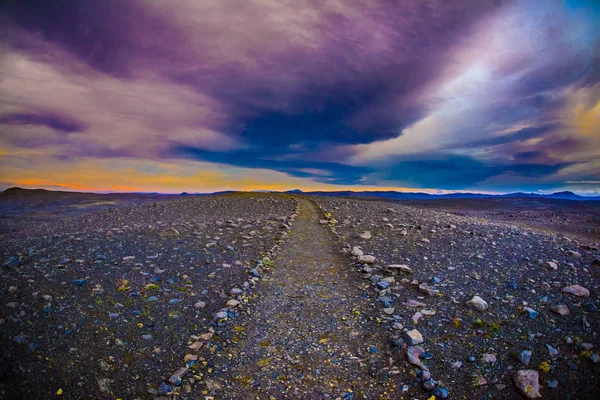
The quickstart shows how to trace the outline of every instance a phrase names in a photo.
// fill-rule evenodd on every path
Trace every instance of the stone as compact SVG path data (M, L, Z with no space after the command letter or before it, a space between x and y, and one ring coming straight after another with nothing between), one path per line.
M548 344L545 345L545 346L547 349L550 357L556 357L559 353L558 349L557 349L552 346Z
M406 229L402 229L399 231L399 235L403 236L407 236L408 234L408 233Z
M239 301L234 299L231 299L227 301L226 306L230 308L234 308L240 305L240 303Z
M556 270L558 270L558 264L552 261L545 261L543 264L543 266L549 269Z
M372 236L370 231L367 231L363 232L360 236L361 238L366 239L371 239Z
M532 356L532 352L528 350L522 350L519 357L522 364L523 363L524 365L528 365L530 361Z
M395 311L395 308L393 307L387 307L389 308L384 308L383 311L387 314L389 315L393 315Z
M570 314L570 312L569 308L565 305L559 305L551 308L552 312L562 316L565 316Z
M465 304L469 305L472 308L479 311L484 311L488 309L489 307L487 302L480 297L478 296L472 296L474 297Z
M169 385L165 383L161 383L159 387L158 392L159 395L163 395L163 396L173 392L173 388Z
M84 279L73 279L71 282L74 286L81 287L85 285L87 281Z
M424 365L422 363L420 359L420 356L426 351L420 346L411 346L407 347L406 352L407 358L409 363L418 367L422 370L424 371L428 371L428 368Z
M406 306L413 308L422 308L426 307L426 304L413 299L408 299L405 303Z
M534 319L538 316L539 313L535 310L529 307L524 307L524 311L528 313L529 318Z
M188 348L193 350L197 350L203 347L204 343L200 341L197 341L188 346Z
M420 292L429 296L434 296L438 294L439 292L439 290L433 288L423 283L418 286L418 288Z
M374 256L370 255L361 255L363 256L359 256L359 261L363 263L369 264L373 264L374 263L376 259Z
M493 364L497 361L496 358L495 354L487 353L482 356L484 362L487 363Z
M443 388L437 388L430 394L436 399L434 400L445 399L449 399L449 393L447 389Z
M185 367L181 367L183 368L179 368L169 379L169 382L175 385L175 386L179 386L181 383L183 377L188 373L189 369Z
M414 329L409 331L405 332L405 338L408 343L412 346L420 344L424 342L422 335L418 330Z
M582 255L578 252L571 250L569 250L565 253L568 255L576 258L580 258L581 256Z
M385 281L380 281L378 282L377 283L377 287L382 290L385 289L386 289L390 286L389 282Z
M196 308L202 308L206 307L206 303L203 301L199 301L194 304L195 309Z
M5 260L5 261L2 266L4 268L14 268L18 267L20 263L18 257L14 256L12 256Z
M537 371L533 370L519 370L514 378L514 382L516 386L519 390L526 398L531 399L536 399L541 398L539 383L539 375Z
M174 228L169 228L165 230L163 230L160 234L160 236L165 237L174 236L178 236L181 234Z
M390 264L392 265L387 265L386 268L388 269L400 271L407 274L412 274L413 271L412 270L409 266L400 264Z
M427 391L432 391L435 387L435 381L433 380L434 379L430 377L426 379L422 382L422 384L423 388Z
M584 287L580 285L574 284L576 285L571 285L566 287L562 289L562 292L567 293L574 295L578 297L587 297L591 296L589 290Z
M358 246L354 246L352 249L351 254L356 257L360 257L363 256L364 253L363 252Z

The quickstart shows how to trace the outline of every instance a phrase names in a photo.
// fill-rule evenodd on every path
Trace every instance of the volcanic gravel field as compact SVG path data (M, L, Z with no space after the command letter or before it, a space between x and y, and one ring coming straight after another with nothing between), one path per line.
M357 245L363 254L376 257L375 262L354 264L354 269L373 284L373 295L381 304L381 311L372 317L381 319L393 340L404 339L398 342L404 355L408 351L405 330L417 329L423 336L423 349L430 360L424 361L437 385L448 390L452 398L520 398L512 379L518 370L536 370L539 374L540 393L547 399L593 399L600 393L600 359L598 355L600 323L598 289L600 284L598 243L581 243L568 238L446 213L403 206L397 203L326 198L318 198L318 203L335 218L330 223L349 253ZM421 384L419 368L406 366L406 398L428 398L417 389ZM564 288L577 284L589 290L589 297L581 297L564 292ZM476 294L490 306L485 311L479 311L466 304ZM375 283L392 276L394 281L383 291ZM561 311L569 314L563 316L551 310L562 305ZM522 351L531 351L531 358L526 364L527 354ZM397 267L385 268L391 265L403 265L411 269Z
M0 283L3 304L0 309L1 379L0 394L5 398L53 398L58 391L65 398L124 398L148 397L148 389L157 389L183 362L190 336L208 327L214 316L226 303L232 288L244 288L251 278L249 272L286 230L284 223L295 208L295 202L287 197L262 194L237 194L198 198L187 198L142 205L126 205L54 220L36 225L28 224L20 230L5 234L0 239L4 262Z
M0 323L0 398L199 399L511 399L540 397L547 399L595 399L600 392L599 315L600 256L598 244L525 228L391 202L254 193L235 193L202 197L159 197L153 202L104 204L93 210L84 207L61 218L60 207L34 224L26 211L16 211L0 237L2 251ZM18 203L27 208L27 198Z

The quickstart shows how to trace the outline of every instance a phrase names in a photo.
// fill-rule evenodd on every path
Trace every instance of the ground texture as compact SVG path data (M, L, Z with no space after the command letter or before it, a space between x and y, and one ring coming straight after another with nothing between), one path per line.
M475 399L513 399L536 395L536 382L544 399L593 399L600 392L599 317L600 262L597 243L520 226L391 202L263 194L229 194L204 197L175 197L99 203L97 198L68 201L68 217L62 218L61 201L52 200L52 213L40 220L11 201L1 206L14 211L0 238L4 258L0 279L0 398L81 398L350 399ZM536 379L521 391L514 383L515 375L525 370ZM488 305L479 311L466 302L479 295ZM586 291L574 294L563 289L578 284ZM46 200L35 199L36 209L43 208ZM26 207L29 199L18 199Z

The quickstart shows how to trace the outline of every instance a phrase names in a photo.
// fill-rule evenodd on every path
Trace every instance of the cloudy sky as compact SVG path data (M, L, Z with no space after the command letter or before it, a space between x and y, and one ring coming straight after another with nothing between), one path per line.
M436 0L221 0L217 1L7 0L0 7L0 185L103 191L205 192L228 189L380 189L489 192L573 190L583 194L600 193L600 3L592 0Z

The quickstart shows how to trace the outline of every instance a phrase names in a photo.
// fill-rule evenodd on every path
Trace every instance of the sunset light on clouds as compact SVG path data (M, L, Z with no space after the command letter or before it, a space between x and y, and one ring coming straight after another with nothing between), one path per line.
M593 1L559 0L537 1L296 1L89 1L6 1L0 8L0 180L2 189L13 186L92 191L209 192L224 190L330 190L359 189L493 192L570 190L583 194L600 194L600 5Z

